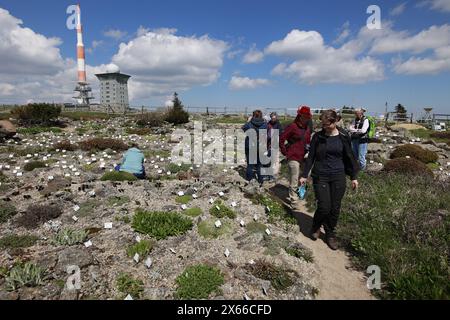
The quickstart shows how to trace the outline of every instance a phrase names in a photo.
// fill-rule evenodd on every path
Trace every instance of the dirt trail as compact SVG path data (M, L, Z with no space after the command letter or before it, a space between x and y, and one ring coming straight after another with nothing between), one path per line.
M363 273L352 269L350 259L346 252L341 250L335 251L331 250L324 241L324 237L316 241L311 240L308 235L312 225L313 214L308 212L306 207L302 205L301 212L292 212L299 222L300 230L295 239L312 250L314 257L314 262L316 265L320 276L320 280L318 300L371 300L375 298L366 287L366 281ZM284 202L287 198L287 187L282 185L278 185L270 191Z

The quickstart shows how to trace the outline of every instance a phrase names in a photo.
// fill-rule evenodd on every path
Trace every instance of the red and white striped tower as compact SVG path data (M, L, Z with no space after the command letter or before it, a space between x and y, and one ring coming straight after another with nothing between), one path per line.
M83 42L83 36L82 34L83 30L81 22L81 11L79 3L77 6L77 24L76 28L77 32L77 60L78 80L78 84L75 89L75 91L78 94L73 98L77 100L77 105L84 107L90 107L90 100L94 99L92 95L92 90L89 86L87 82L86 71L85 54L85 50Z
M77 28L76 26L77 32L77 51L78 73L78 82L81 83L86 83L86 76L85 55L85 50L83 42L82 26L81 21L81 11L79 3L77 6Z

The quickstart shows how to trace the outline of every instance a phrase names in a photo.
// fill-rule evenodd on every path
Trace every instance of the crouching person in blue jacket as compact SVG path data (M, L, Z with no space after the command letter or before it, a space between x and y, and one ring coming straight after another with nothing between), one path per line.
M132 144L132 147L125 153L121 164L114 169L117 171L130 173L134 175L139 179L145 179L146 177L145 168L143 164L145 158L143 152L139 149L137 144Z

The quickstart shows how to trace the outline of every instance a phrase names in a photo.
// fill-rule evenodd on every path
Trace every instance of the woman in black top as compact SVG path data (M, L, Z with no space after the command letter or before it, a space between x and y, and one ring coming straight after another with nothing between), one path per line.
M322 224L326 233L327 243L332 250L338 250L337 241L335 235L335 230L340 213L341 203L346 191L346 174L351 177L353 190L358 188L357 175L359 171L359 166L352 151L351 142L350 137L335 124L339 121L339 117L336 112L332 110L328 110L323 113L321 117L323 130L315 134L312 138L310 152L305 164L305 169L299 183L302 185L306 184L308 176L311 170L313 179L314 190L317 201L317 210L315 214L311 234L312 239L317 240L320 236Z

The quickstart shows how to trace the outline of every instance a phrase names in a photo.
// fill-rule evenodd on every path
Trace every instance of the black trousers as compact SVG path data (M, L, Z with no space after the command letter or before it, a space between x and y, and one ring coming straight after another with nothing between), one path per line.
M317 202L317 209L314 216L313 225L313 232L317 231L323 224L327 236L334 236L340 213L341 207L341 203L346 191L346 177L344 173L337 175L326 175L315 177L313 179L314 189Z

